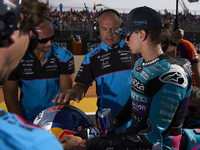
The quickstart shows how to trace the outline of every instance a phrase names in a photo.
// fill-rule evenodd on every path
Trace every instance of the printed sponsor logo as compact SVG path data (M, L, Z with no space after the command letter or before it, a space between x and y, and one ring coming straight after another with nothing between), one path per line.
M142 66L148 66L153 64L159 61L161 59L157 58L153 60L148 62L144 62L143 61Z
M135 114L132 115L132 119L133 119L138 123L140 123L143 117L140 117Z
M194 135L193 130L187 129L184 130L188 133L191 143L194 144L196 143L196 139Z
M33 73L32 68L24 68L23 74L27 75L34 74L34 71Z
M171 97L168 97L167 100L169 100L173 102L179 103L179 100L177 100Z
M101 69L103 69L111 66L107 60L106 62L102 62L102 66Z
M131 57L121 57L120 60L127 60L131 59Z
M131 95L132 99L134 99L136 101L147 103L147 98L136 94L135 92L131 91Z
M133 107L139 111L146 111L146 106L142 105L139 104L134 102L133 100L132 103Z
M173 91L167 90L169 89L164 88L163 91L163 93L168 94L172 94L180 97L182 95Z
M136 66L136 68L135 68L137 72L139 72L143 69L142 68L141 66Z
M22 66L27 67L33 66L33 64L22 64Z
M179 67L181 66L176 65L172 65L169 71L165 73L159 77L159 80L164 83L168 83L177 85L183 88L185 88L186 87L188 83L186 75L182 72L184 72L183 68Z
M161 105L170 110L176 110L177 108L178 107L174 107L173 104L166 103L162 102L159 103L163 104Z
M24 63L33 63L35 61L33 60L27 60L21 59L21 61L19 62Z
M171 119L161 118L163 117L158 117L157 119L161 121L170 123L171 121Z
M172 113L162 110L160 110L160 114L163 115L170 117L173 117L174 115L174 113Z
M132 51L128 50L120 50L118 51L119 55L121 53L128 53L128 54Z
M139 74L146 80L150 79L149 78L149 75L145 72L143 71Z
M132 88L137 90L138 92L138 90L144 92L144 84L140 82L140 81L135 78L132 80Z
M110 57L108 57L100 59L100 61L106 61L110 59Z
M107 56L111 55L111 53L108 53L103 55L99 56L102 58L109 57Z
M93 43L87 43L87 52L89 52L93 50L101 45L101 43L97 43L91 44Z
M48 69L49 68L57 68L57 65L48 65L46 68Z
M62 42L64 43L60 42L55 42L57 45L65 49L67 49L67 43Z
M128 52L124 53L126 52L122 53L121 52L120 56L126 56L130 54Z
M144 21L133 21L133 24L136 25L142 25L147 24L147 20L142 20Z

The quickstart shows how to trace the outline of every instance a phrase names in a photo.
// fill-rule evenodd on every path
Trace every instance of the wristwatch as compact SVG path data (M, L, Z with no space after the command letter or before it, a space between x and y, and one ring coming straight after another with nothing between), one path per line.
M170 40L169 43L174 46L178 46L179 45L179 41L178 43L175 43Z

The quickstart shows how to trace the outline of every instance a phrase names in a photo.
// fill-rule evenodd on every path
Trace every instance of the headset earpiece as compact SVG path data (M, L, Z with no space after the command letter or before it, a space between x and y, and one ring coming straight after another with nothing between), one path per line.
M106 9L101 12L100 13L98 16L98 18L104 13L110 11L116 13L114 14L118 14L116 15L121 19L120 13L117 11L113 9ZM96 35L99 35L99 25L98 21L94 21L93 24L93 30ZM122 25L121 23L120 28ZM121 22L122 22L122 21L121 20Z
M14 0L16 1L0 1L0 33L0 47L3 47L7 45L8 39L13 32L17 29L19 21L20 15L20 1ZM11 5L11 4L16 7L9 7L10 9L7 7Z
M93 24L93 30L96 35L99 35L99 26L98 21L94 21Z
M45 18L50 21L52 23L55 35L58 36L60 31L60 28L56 21L54 21L51 19L47 17Z

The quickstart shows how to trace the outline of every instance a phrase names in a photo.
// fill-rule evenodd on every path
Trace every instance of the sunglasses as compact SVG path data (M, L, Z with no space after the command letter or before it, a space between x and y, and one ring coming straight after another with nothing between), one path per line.
M33 36L31 39L35 39L34 38L38 40L38 42L42 44L47 43L50 39L50 41L54 41L54 40L56 36L57 35L54 35L48 38L41 38L41 36L34 30L36 29L32 29L33 34L34 33L36 37Z
M192 112L197 112L197 111L199 107L200 106L188 106L188 109Z
M125 37L127 40L128 42L129 40L129 39L132 34L132 33L139 32L140 32L140 30L136 30L134 31L130 31L126 33Z
M39 43L43 44L48 42L49 40L52 41L55 39L56 35L51 36L53 37L47 38L41 38L41 37L36 31L33 27L31 30L34 34L36 36L32 36L30 39L29 48L28 46L27 52L30 53L31 52L37 47L38 43Z

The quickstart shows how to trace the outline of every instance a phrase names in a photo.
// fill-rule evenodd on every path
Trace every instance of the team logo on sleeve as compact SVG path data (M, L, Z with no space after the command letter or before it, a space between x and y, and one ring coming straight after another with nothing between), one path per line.
M188 84L187 78L184 72L183 68L179 67L181 66L176 65L172 65L169 71L165 73L159 77L159 80L164 83L168 83L177 85L183 88L185 88Z

